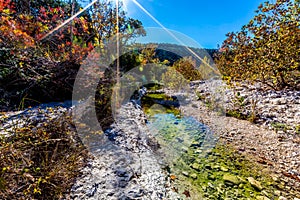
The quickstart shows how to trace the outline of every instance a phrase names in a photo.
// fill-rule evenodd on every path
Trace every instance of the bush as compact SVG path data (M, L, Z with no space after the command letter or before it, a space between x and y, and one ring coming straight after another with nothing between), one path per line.
M189 81L183 77L183 75L178 72L173 68L175 67L168 67L167 71L162 75L162 82L164 85L166 87L170 89L181 91L179 90L186 90L189 83Z
M191 57L187 57L179 60L174 63L173 66L186 80L193 81L202 79L201 73L200 72L196 67L196 63Z

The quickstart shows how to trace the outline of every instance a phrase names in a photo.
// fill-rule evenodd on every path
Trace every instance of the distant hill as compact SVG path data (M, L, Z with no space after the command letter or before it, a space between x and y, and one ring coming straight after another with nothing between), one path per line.
M158 46L156 52L156 57L161 61L167 60L170 62L170 66L171 65L176 61L181 58L190 56L194 58L196 60L196 64L198 65L200 64L200 60L195 57L194 53L198 56L202 58L207 57L214 59L215 54L218 52L218 49L205 49L190 47L187 48L186 46L174 44L165 43L161 43L159 44L154 44Z

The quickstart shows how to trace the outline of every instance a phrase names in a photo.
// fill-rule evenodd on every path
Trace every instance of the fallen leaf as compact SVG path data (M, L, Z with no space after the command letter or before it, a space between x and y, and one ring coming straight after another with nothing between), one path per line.
M173 180L177 179L176 178L176 176L174 175L170 175L170 179Z
M190 194L191 193L187 190L186 190L182 193L187 197L191 197Z

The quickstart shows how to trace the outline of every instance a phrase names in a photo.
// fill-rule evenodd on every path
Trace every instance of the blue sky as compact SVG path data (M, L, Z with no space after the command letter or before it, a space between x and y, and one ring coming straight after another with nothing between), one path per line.
M217 44L221 45L223 40L226 38L225 34L231 31L238 31L244 25L248 23L250 19L252 19L259 4L265 2L262 0L252 0L248 1L240 0L229 0L225 1L215 0L216 1L190 0L136 0L161 23L167 28L184 34L196 41L204 48L217 48ZM143 11L131 0L125 0L126 8L129 16L142 21L145 27L158 27L160 26Z

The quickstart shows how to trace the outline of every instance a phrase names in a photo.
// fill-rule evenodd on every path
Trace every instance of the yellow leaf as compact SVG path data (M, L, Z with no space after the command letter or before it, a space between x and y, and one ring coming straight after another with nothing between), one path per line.
M37 188L34 188L34 192L33 190L34 194L38 193L41 194L41 190Z

